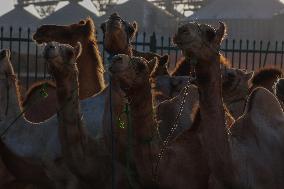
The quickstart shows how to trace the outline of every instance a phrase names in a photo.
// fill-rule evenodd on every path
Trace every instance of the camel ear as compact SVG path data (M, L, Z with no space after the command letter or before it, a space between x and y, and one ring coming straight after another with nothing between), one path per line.
M261 88L256 88L251 94L247 102L245 113L246 114L250 115L251 118L254 123L264 122L282 117L283 120L284 116L284 115L281 107L279 102L275 96L268 90L260 87Z
M132 24L132 26L135 31L135 34L138 30L138 24L135 20Z
M150 62L149 60L148 66L149 68L153 68L150 74L150 77L156 77L158 75L160 66L160 63L157 57L154 57Z
M245 74L245 79L247 80L251 80L254 75L254 72L252 71Z
M159 63L160 61L160 64L167 65L169 61L169 55L166 54L166 55L161 56Z
M81 55L82 51L82 46L80 42L77 42L76 46L74 48L74 54L76 58L76 59Z
M219 22L219 27L216 32L216 36L215 37L214 42L216 46L220 46L220 44L222 41L226 33L226 27L224 23L223 22Z
M128 25L128 30L130 37L131 38L132 38L136 35L138 27L138 24L134 21L133 23Z

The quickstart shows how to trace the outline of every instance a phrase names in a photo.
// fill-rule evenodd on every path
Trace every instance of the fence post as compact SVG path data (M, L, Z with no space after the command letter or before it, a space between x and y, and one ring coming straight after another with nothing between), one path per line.
M150 51L155 53L157 50L157 41L155 32L153 32L153 33L150 37Z

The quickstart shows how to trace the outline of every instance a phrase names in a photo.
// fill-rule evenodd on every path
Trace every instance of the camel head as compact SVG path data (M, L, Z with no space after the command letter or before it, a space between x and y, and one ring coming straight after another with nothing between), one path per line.
M199 59L206 60L207 60L219 53L220 45L226 32L226 28L224 23L220 22L220 25L218 29L216 29L211 26L204 24L199 24L194 22L190 22L179 27L178 30L177 34L174 36L173 41L182 51L185 56L188 57L193 57L193 56Z
M0 94L0 121L3 120L7 112L6 112L8 104L7 94L8 94L12 84L14 84L16 79L14 71L12 65L10 61L10 50L6 49L0 51Z
M112 77L112 79L118 82L120 86L120 87L124 92L128 94L132 92L136 92L142 90L147 82L149 83L149 75L150 75L148 66L147 65L147 60L143 58L139 57L130 57L126 55L118 54L120 55L116 55L113 59L112 64L109 69L111 73ZM157 61L157 58L155 58L151 61Z
M88 19L82 20L78 23L69 25L43 25L39 27L36 31L33 36L33 39L39 44L55 41L60 43L69 44L73 46L77 45L77 41L84 42L84 40L95 39L95 26L93 21L90 17L86 18Z
M44 58L48 65L50 73L54 76L57 81L60 80L66 79L78 74L78 69L73 67L75 66L76 68L76 60L80 55L82 48L80 43L79 41L75 47L66 44L62 44L55 42L49 42L45 47L43 53Z
M116 54L123 53L129 46L131 42L136 34L138 26L135 20L132 24L125 21L116 13L114 13L109 17L110 18L100 25L104 35L104 46L107 52L111 54Z
M244 70L240 69L230 68L224 68L222 71L222 78L223 96L225 99L228 98L236 96L241 97L241 96L245 97L248 95L249 85L249 81L253 76L254 72L248 72Z
M157 98L158 99L162 101L176 96L180 93L187 83L189 77L185 76L170 76L170 74L165 74L165 70L167 70L167 63L164 63L160 61L161 62L156 62L155 66L150 75L150 79L151 87L153 93Z

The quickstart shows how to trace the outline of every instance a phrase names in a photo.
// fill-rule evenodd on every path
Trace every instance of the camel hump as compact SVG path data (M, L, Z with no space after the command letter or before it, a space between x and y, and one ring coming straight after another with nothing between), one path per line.
M245 114L251 114L253 118L259 118L259 117L271 119L281 116L282 117L284 116L283 111L278 100L277 99L270 91L264 88L260 87L259 87L254 90L253 91L250 95L247 102Z

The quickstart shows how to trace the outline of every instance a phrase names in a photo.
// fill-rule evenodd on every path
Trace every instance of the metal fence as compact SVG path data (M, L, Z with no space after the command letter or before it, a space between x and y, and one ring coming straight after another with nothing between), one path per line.
M31 38L33 32L31 29L11 28L6 29L2 27L0 29L0 49L9 48L12 53L11 60L21 83L27 88L35 81L50 78L47 72L47 67L42 58L42 47L37 45ZM249 70L255 70L261 67L270 66L275 66L283 69L284 41L273 41L275 42L268 41L230 40L225 40L222 44L221 50L224 56L230 60L232 67L248 69ZM170 69L174 68L177 62L182 56L180 50L173 45L172 42L171 37L157 36L154 34L148 35L145 33L137 34L132 46L137 50L142 51L155 52L162 55L166 54L170 55ZM104 61L106 61L108 55L104 50L103 44L101 39L102 35L99 33L97 34L99 43L100 51Z

